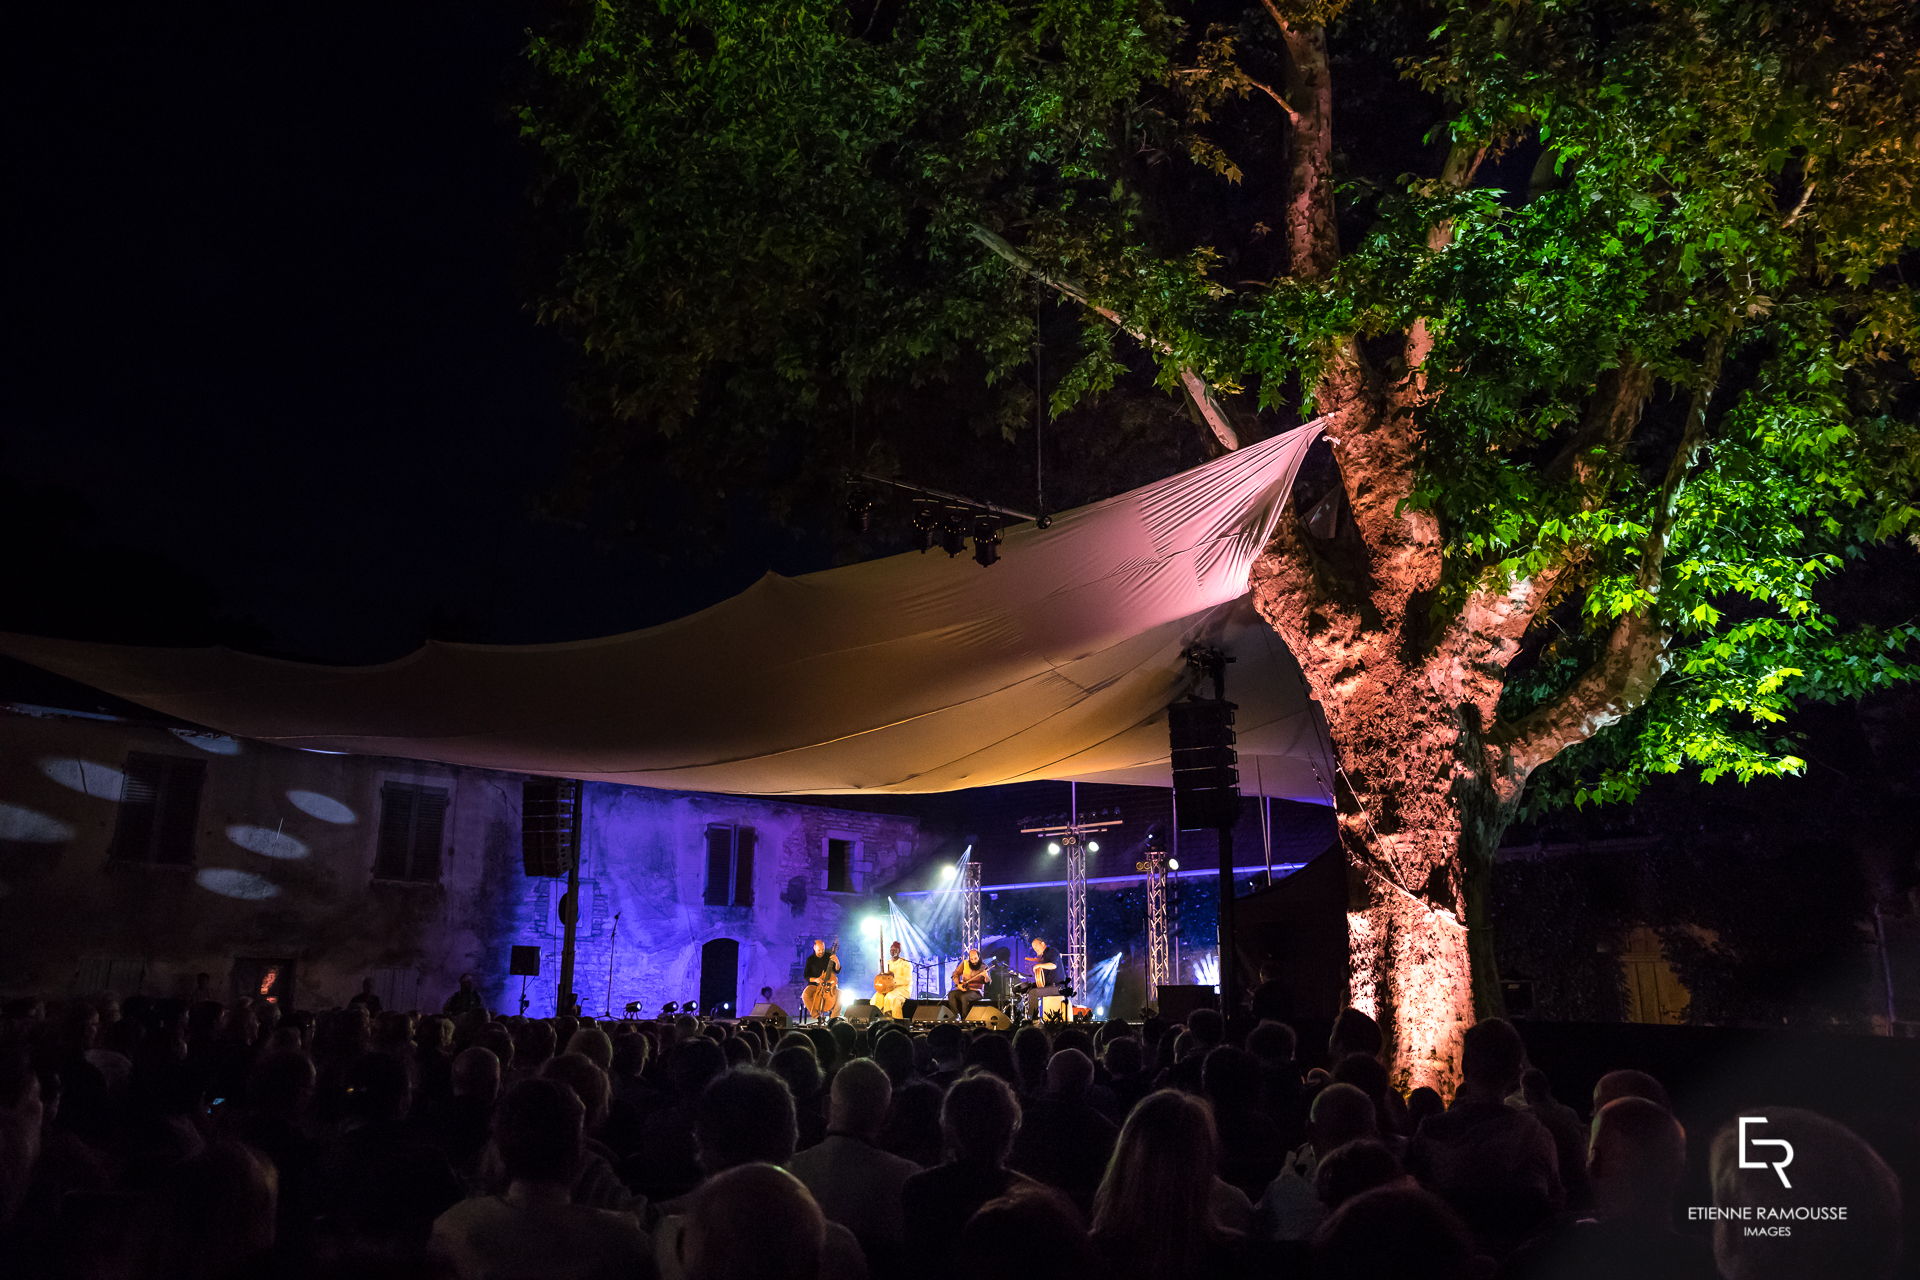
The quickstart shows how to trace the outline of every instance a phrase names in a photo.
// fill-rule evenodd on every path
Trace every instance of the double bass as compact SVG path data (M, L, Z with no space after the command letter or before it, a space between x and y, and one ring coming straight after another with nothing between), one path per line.
M802 1003L810 1017L823 1018L838 1010L838 971L830 964L821 975L809 981L802 995ZM827 952L827 956L837 959L837 937Z

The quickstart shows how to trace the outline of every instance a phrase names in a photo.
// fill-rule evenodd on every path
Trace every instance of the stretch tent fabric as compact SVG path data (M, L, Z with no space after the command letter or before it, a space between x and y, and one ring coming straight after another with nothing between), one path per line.
M310 750L397 757L670 789L762 795L941 791L1045 779L1170 785L1165 707L1194 687L1183 651L1200 642L1229 653L1228 696L1237 702L1243 792L1328 804L1327 735L1291 655L1251 608L1248 572L1273 530L1319 424L1312 423L1137 490L1005 532L1000 562L984 570L969 558L913 552L791 578L768 574L739 595L668 624L588 641L514 647L433 642L392 663L349 668L290 662L225 650L130 647L0 634L0 651L169 715L236 736Z

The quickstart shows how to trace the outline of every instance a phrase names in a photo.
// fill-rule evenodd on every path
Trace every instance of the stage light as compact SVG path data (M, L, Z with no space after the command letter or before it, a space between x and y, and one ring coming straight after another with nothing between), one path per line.
M683 1012L698 1014L698 1008L696 1000L692 999L688 999L682 1002L682 1008Z
M1106 1016L1106 1006L1098 1006L1095 1011L1095 1016L1104 1019Z
M886 921L884 917L876 916L869 916L862 921L862 931L873 937L878 937L883 933Z
M983 517L975 522L973 529L974 559L982 567L990 567L998 560L1001 537L998 527L989 519Z
M731 1012L732 1006L730 1002L723 1002L720 1009L724 1012Z
M1088 852L1096 854L1098 853L1100 847L1096 841L1090 841L1087 846Z
M942 549L951 557L956 557L966 550L967 530L953 518L948 518L940 525L940 539Z
M938 523L934 508L924 503L917 503L913 509L912 522L916 549L923 553L931 549L934 543L934 534Z
M1177 859L1169 859L1168 864L1169 870L1177 872L1180 868L1180 865Z
M678 1010L679 1006L677 1002L668 1002L662 1006L661 1015L664 1016L673 1014Z
M1049 855L1058 856L1062 851L1062 846L1057 842L1048 842L1047 851Z
M863 535L870 531L871 515L874 504L872 498L863 491L856 489L850 493L847 504L846 515L847 532L856 535Z
M943 867L939 876L943 882L950 882L958 875L958 867L954 865L950 864Z

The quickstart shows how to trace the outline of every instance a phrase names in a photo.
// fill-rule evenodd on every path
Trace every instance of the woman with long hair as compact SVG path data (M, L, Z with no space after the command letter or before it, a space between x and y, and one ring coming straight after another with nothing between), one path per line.
M1094 1244L1111 1275L1167 1280L1197 1280L1245 1275L1250 1263L1246 1237L1220 1224L1217 1206L1220 1191L1232 1192L1215 1178L1219 1142L1211 1110L1204 1101L1176 1090L1160 1090L1144 1098L1127 1118L1094 1201L1092 1228Z

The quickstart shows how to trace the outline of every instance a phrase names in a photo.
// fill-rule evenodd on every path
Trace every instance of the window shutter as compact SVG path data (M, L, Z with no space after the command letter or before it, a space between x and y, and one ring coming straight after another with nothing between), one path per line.
M450 793L441 788L419 788L416 792L413 820L412 845L409 878L418 881L435 883L439 882L441 856L445 841L445 822Z
M742 826L734 829L735 842L733 906L751 906L753 902L753 875L755 844L754 828Z
M732 901L732 829L724 826L709 826L706 832L707 876L704 900L707 906L726 906Z
M199 802L205 775L204 761L164 757L152 842L152 859L157 863L172 865L188 865L193 864Z
M374 877L382 879L407 879L409 849L413 825L416 790L403 784L387 783L382 787L380 820Z
M162 776L159 757L132 753L125 762L124 779L109 856L116 861L146 861L150 856L155 829Z

